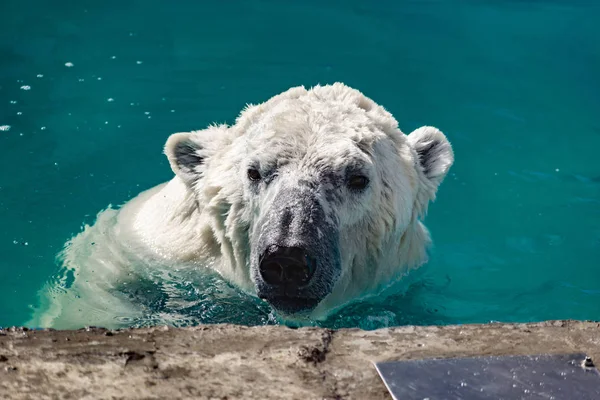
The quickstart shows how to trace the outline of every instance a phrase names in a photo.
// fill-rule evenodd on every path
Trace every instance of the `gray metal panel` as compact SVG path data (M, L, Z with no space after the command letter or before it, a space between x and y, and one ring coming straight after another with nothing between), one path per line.
M563 399L584 400L600 400L600 375L589 359L585 364L585 354L564 354L560 355L507 356L443 359L430 359L375 363L377 370L395 400L449 400L460 399L467 400L532 399L559 400Z

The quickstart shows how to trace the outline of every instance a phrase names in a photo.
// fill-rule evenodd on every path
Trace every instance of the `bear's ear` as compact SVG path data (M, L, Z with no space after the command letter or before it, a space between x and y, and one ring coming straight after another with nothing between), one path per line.
M187 184L191 186L202 176L202 167L207 156L206 151L206 147L203 142L200 132L190 132L188 133L176 133L171 135L168 139L165 145L164 152L168 159L174 173Z
M416 166L423 184L420 190L418 201L422 212L426 211L428 202L434 200L437 189L448 172L454 161L454 154L451 145L443 133L435 127L425 126L417 129L408 135L408 141L415 151L417 158L415 168Z

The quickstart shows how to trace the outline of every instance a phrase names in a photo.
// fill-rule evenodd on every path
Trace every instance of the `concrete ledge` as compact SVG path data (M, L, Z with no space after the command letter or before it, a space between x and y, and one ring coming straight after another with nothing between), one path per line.
M422 327L405 327L366 331L353 329L335 331L313 328L291 329L277 326L249 327L230 325L214 325L183 329L161 328L110 331L94 328L75 331L31 331L16 328L0 331L0 399L230 399L391 399L372 364L373 361L484 355L518 355L544 353L584 352L600 361L600 324L595 322L550 321L535 324L500 324Z

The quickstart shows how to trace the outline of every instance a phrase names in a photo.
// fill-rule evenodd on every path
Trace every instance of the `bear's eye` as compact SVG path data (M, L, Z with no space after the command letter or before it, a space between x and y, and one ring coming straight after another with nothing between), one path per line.
M365 189L369 182L368 178L364 176L360 175L354 175L349 178L348 183L347 183L349 188L355 190L361 190Z
M259 181L261 178L260 172L256 169L253 168L249 168L247 172L247 174L248 178L252 181Z

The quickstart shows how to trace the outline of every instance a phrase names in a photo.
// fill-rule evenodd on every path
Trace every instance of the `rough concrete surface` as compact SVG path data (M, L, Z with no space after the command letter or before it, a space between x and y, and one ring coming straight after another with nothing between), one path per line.
M373 365L374 361L489 355L514 355L552 353L583 352L600 361L600 324L595 322L550 321L535 324L501 324L418 327L413 326L367 331L353 329L334 331L315 328L291 329L277 326L249 327L230 325L212 325L180 329L162 327L114 331L92 328L75 331L31 331L15 328L0 331L0 399L301 399L391 399Z

